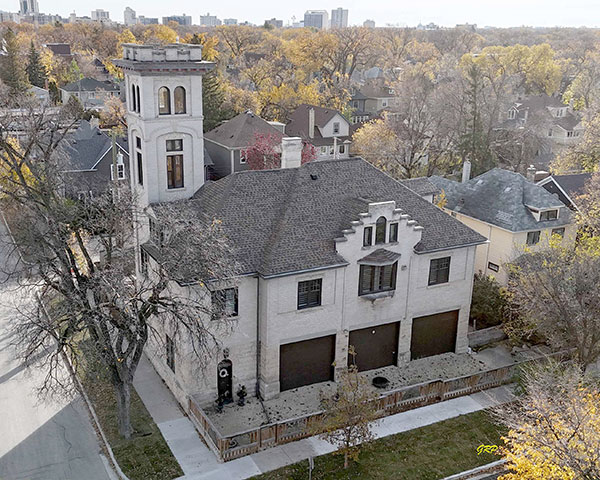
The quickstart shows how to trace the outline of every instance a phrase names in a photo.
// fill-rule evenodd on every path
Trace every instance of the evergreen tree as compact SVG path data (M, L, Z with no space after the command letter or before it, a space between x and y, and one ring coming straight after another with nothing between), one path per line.
M0 57L0 79L10 90L11 95L18 95L23 93L28 89L29 85L26 72L23 66L22 60L20 56L16 37L13 31L9 28L4 35L2 48L5 54Z
M204 132L210 131L223 121L232 117L235 113L223 108L224 95L220 75L218 71L213 71L203 77L203 86L202 93L204 120Z
M36 49L34 44L32 40L30 47L30 50L28 56L28 63L26 69L27 75L30 83L35 86L42 88L45 88L47 79L47 73L45 67L42 65L41 60L39 53Z

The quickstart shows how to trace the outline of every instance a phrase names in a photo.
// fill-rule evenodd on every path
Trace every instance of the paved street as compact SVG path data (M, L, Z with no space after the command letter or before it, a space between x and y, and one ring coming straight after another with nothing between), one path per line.
M44 374L41 370L27 370L15 359L7 328L14 320L14 303L20 296L13 283L3 281L0 285L0 479L5 480L110 480L100 456L100 447L81 398L56 400L41 403L35 395L35 387L40 384ZM10 256L5 241L6 229L0 220L0 268L15 260L15 256Z

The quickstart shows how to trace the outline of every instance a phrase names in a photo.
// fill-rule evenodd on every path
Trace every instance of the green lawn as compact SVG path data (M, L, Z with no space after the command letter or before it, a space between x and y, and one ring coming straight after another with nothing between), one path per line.
M116 411L117 407L113 389L101 372L95 371L89 373L82 380L86 391L92 403L117 460L124 473L132 480L169 480L183 475L182 471L157 426L152 419L135 390L131 391L131 420L135 433L133 437L128 440L121 437L118 432Z
M498 460L498 455L482 453L478 457L476 449L481 444L501 445L500 437L506 432L504 428L494 423L487 412L482 411L451 419L425 427L377 440L366 446L361 452L359 460L344 471L343 466L343 456L330 454L315 458L312 480L339 479L368 479L435 480ZM308 462L304 461L254 478L258 480L308 479Z

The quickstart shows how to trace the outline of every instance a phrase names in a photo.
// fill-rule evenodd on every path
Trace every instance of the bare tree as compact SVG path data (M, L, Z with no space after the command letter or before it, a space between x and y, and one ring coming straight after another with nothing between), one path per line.
M557 349L574 349L576 361L585 369L600 358L600 297L596 291L600 282L600 258L594 239L581 238L576 246L569 245L567 241L561 242L555 236L546 248L527 252L518 258L510 267L509 292L520 317L529 325L544 337Z
M600 476L600 416L596 413L600 396L599 385L583 375L579 369L550 362L549 366L537 367L522 374L525 391L517 402L504 405L494 413L498 420L509 427L509 432L505 438L506 445L503 452L508 461L509 474L500 477L505 480L540 479L568 479L597 480Z
M0 138L0 182L3 186L4 202L18 212L18 219L13 225L19 245L38 272L30 285L38 289L49 301L46 315L38 307L24 315L15 327L15 337L26 361L50 349L47 380L41 390L53 389L62 354L67 354L76 366L100 360L106 368L116 392L120 433L128 438L132 433L129 411L132 381L148 337L167 330L172 338L179 338L190 345L200 364L218 348L218 330L228 326L222 306L211 301L210 285L214 280L234 277L236 266L218 221L200 216L189 201L156 208L164 233L159 240L147 245L148 272L136 277L133 267L135 252L133 220L142 213L135 211L136 202L129 189L114 183L106 193L83 201L68 199L62 193L65 189L65 157L61 153L66 134L75 119L35 111L19 119L21 131L18 142L9 129L3 129ZM11 124L7 114L0 122L4 125Z
M341 375L337 382L337 389L334 395L322 397L321 404L324 411L322 420L314 425L315 431L323 432L321 438L334 445L338 446L338 452L344 455L344 468L348 467L350 459L357 459L360 450L360 445L374 439L372 428L377 417L376 404L378 397L369 384L366 378L360 375L356 365L350 365ZM349 355L355 355L351 345Z

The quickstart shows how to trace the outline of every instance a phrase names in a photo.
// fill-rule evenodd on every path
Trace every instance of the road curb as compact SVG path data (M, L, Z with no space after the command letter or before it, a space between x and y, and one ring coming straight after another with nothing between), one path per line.
M104 457L109 466L112 466L117 475L120 480L130 480L122 471L116 459L106 436L101 426L94 408L79 378L75 372L71 362L67 355L63 352L61 352L61 356L64 362L84 401L90 415L93 420L96 431L102 442L105 450L108 454L108 459ZM44 315L49 316L45 306L42 301L37 291L36 296L42 308Z

